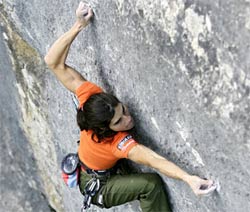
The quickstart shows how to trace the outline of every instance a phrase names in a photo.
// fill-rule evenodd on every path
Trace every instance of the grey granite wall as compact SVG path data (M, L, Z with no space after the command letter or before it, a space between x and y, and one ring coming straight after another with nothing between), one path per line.
M72 45L68 61L88 79L99 84L108 91L113 93L129 106L136 120L136 128L138 141L152 148L191 173L214 179L220 183L221 190L208 197L196 198L189 187L183 183L163 176L169 191L174 212L210 212L215 211L224 212L250 212L249 196L250 158L250 100L249 96L250 78L250 0L244 0L202 0L174 0L168 1L136 0L110 0L106 1L90 0L95 16L92 24L81 33ZM0 37L1 57L0 77L1 83L1 152L1 194L4 199L1 203L5 211L35 211L80 211L81 197L79 191L67 189L60 178L60 162L64 154L77 148L78 131L75 120L75 113L70 93L63 88L45 66L42 59L49 47L55 39L71 27L74 21L74 12L78 4L77 1L40 1L0 0L1 33ZM137 202L110 209L112 211L139 211Z

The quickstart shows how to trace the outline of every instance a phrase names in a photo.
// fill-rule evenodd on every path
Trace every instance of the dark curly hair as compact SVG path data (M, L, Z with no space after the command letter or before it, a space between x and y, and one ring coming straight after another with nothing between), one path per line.
M116 97L110 94L104 93L93 94L84 104L83 107L78 109L77 114L77 119L78 127L79 125L81 131L86 130L86 131L91 130L93 130L92 136L92 140L96 142L100 142L105 138L112 138L117 132L114 131L109 128L109 125L115 113L115 108L120 102ZM98 140L97 141L95 140L95 136L96 136Z

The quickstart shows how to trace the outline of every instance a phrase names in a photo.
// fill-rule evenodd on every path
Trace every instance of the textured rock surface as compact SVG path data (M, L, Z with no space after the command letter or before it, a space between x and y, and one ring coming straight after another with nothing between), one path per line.
M207 1L183 0L166 1L138 0L102 1L90 0L95 13L95 20L73 43L68 62L79 70L90 80L99 84L116 95L130 107L136 119L139 142L147 145L176 163L191 173L215 179L220 182L221 190L209 197L199 199L194 196L188 186L183 183L163 177L168 185L174 212L250 211L249 197L250 155L250 100L249 96L250 80L250 0ZM63 155L69 151L75 151L78 132L75 122L75 113L70 94L64 89L46 69L41 59L53 41L70 27L74 21L74 11L78 4L78 1L39 1L1 0L1 8L1 65L0 69L1 107L1 148L5 154L1 154L1 194L5 197L1 208L13 207L11 211L45 211L52 207L57 211L79 211L81 200L79 192L66 189L60 178L59 167ZM136 203L110 209L114 211L130 210L138 211ZM9 175L15 176L10 180Z
M1 149L1 168L0 166L1 171L0 184L1 201L0 206L2 211L31 211L32 208L36 211L48 211L49 209L48 204L44 195L44 190L41 186L40 177L37 171L37 167L32 150L23 131L19 125L20 119L22 118L18 106L19 102L18 99L17 90L15 87L15 77L13 72L11 72L11 62L9 57L6 56L10 53L4 51L6 50L3 41L3 32L1 27L0 32L1 32L0 37L1 59L0 64L1 68L1 85L0 83L1 95L0 101L1 107L0 117L1 121L0 123L1 131L1 141L0 145ZM8 105L8 107L2 106L4 105Z

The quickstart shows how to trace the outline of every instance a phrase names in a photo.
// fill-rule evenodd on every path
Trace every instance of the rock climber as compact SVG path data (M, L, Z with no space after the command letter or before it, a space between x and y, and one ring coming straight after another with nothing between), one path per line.
M76 37L90 22L93 16L93 12L90 6L81 1L76 11L76 21L70 29L55 41L45 56L45 62L55 75L60 82L70 91L76 95L79 101L79 106L77 112L77 122L80 128L80 142L78 150L78 154L81 165L80 180L79 186L81 191L85 196L86 188L92 179L100 179L98 190L91 194L90 203L104 208L108 208L126 203L135 200L139 200L141 208L143 212L161 211L168 212L171 210L163 181L157 173L138 173L124 174L117 170L117 162L125 158L140 164L148 166L155 169L164 175L168 177L184 181L188 184L196 195L202 195L207 194L214 189L212 180L205 180L197 176L189 174L176 165L147 147L141 144L133 138L129 131L134 127L134 121L127 106L116 97L108 93L93 83L88 81L77 71L66 64L66 59L71 45Z

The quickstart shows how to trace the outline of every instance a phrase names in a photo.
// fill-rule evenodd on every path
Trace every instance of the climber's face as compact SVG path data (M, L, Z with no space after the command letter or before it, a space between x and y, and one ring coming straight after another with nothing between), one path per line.
M128 108L124 104L120 103L115 107L115 114L111 121L109 126L111 130L116 131L126 131L132 129L134 126L134 122L132 117L129 112Z

